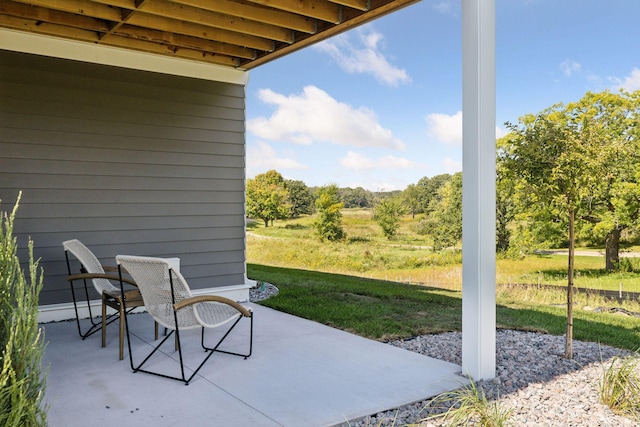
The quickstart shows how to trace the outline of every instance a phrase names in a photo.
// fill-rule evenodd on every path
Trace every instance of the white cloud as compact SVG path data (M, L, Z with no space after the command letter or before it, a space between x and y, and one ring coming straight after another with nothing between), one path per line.
M462 162L454 160L450 158L445 158L442 163L447 173L451 174L462 171Z
M463 131L462 112L459 111L452 115L437 113L427 115L425 119L428 125L428 132L439 141L448 144L456 146L462 146ZM506 135L508 132L504 129L496 125L496 140Z
M378 167L382 169L411 169L417 167L417 163L405 158L401 158L389 155L378 159Z
M381 51L381 45L384 39L383 34L373 31L365 32L359 31L357 40L353 41L345 34L330 39L313 46L317 49L328 54L339 66L349 73L356 74L371 74L378 81L391 86L410 83L411 79L405 70L390 64L386 57Z
M285 96L268 89L259 90L259 98L264 102L277 108L270 118L258 117L247 121L247 127L249 131L260 138L276 141L285 141L307 145L317 142L326 142L341 145L364 147L380 147L403 150L406 146L401 140L394 138L391 131L382 127L378 122L374 112L364 107L356 109L347 104L337 101L324 91L314 86L306 86L300 95Z
M496 126L496 139L499 139L505 136L510 132L498 126Z
M614 79L617 85L616 85L615 89L623 89L631 92L633 91L640 90L640 69L634 68L629 75L622 80L620 79Z
M443 14L449 15L458 16L460 7L460 2L454 2L451 0L443 0L434 4L433 7L434 9Z
M348 169L356 170L375 169L375 162L371 159L351 151L349 151L346 157L342 158L340 161L341 164Z
M459 111L453 115L450 115L438 113L429 114L426 118L428 126L428 132L438 140L444 143L459 146L462 144L462 112Z
M572 60L568 59L564 61L559 66L561 70L565 75L565 76L570 77L575 73L577 73L581 71L581 64Z
M407 159L393 156L384 156L377 159L372 159L349 150L346 157L341 159L341 164L348 169L355 170L370 170L374 169L391 170L411 169L416 167L417 163Z
M256 146L250 145L247 146L247 176L254 176L259 173L274 169L278 170L297 169L307 169L307 166L293 159L285 157L278 156L276 150L268 144L262 141L257 141Z

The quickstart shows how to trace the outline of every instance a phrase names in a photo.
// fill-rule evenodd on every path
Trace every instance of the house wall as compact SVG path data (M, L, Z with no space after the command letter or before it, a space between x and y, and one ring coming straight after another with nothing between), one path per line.
M0 210L7 211L12 208L20 189L23 193L15 226L22 259L27 260L26 246L29 235L34 242L34 252L44 270L45 282L41 295L41 305L63 303L71 300L62 241L77 238L90 248L104 264L114 264L117 253L181 258L181 272L195 289L245 284L244 193L244 129L245 111L244 86L99 65L0 50Z

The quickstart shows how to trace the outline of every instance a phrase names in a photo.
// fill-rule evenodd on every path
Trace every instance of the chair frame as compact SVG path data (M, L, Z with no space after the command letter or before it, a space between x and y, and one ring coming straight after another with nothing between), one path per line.
M254 312L234 301L224 297L212 295L193 296L177 303L175 297L172 268L168 265L173 314L176 328L167 333L167 328L165 327L165 336L144 359L136 366L133 359L128 320L128 311L125 309L125 325L130 363L131 368L134 373L141 372L169 379L181 381L188 385L215 352L244 357L245 360L251 356L253 345L253 328ZM206 356L188 378L185 374L185 369L180 338L180 329L178 321L178 311L186 307L203 302L216 302L230 305L237 309L241 314L228 328L222 337L212 348L205 345L205 327L201 326L201 347L205 350ZM175 350L179 353L180 371L181 375L179 377L148 370L142 369L145 364L174 333L175 331ZM220 350L219 347L243 317L249 317L250 324L249 350L246 354ZM127 282L123 279L120 283L125 307L127 302L123 284ZM118 263L119 275L122 278L122 266Z
M69 250L65 248L65 256L68 273L67 279L71 289L78 333L82 340L84 340L98 331L102 331L102 337L101 346L106 347L106 326L120 319L119 330L119 360L123 360L124 356L124 350L123 352L125 327L123 320L125 307L122 303L122 297L123 283L137 287L135 281L122 277L117 267L101 265L105 274L88 272L82 262L78 259L81 266L79 274L73 274L71 270L71 261L68 254ZM93 279L106 279L115 281L120 283L120 293L116 295L105 292L102 292L101 297L102 314L100 323L96 322L92 312L87 281ZM79 302L76 296L76 290L73 282L82 280L85 299L89 316L90 326L83 332L78 309ZM133 289L125 291L125 296L132 303L128 310L131 311L138 307L143 306L143 302L137 289ZM116 311L107 316L107 305ZM158 325L155 323L155 338L158 339ZM113 274L108 274L108 272L113 272Z

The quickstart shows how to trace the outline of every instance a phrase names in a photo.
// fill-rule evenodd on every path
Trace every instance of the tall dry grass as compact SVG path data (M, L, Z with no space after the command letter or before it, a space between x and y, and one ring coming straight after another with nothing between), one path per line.
M46 408L42 403L46 382L46 376L42 367L42 356L44 351L43 334L38 325L38 299L42 284L42 273L33 257L33 243L28 243L29 261L28 266L29 276L26 277L18 258L18 245L13 233L14 222L20 197L11 213L3 213L0 234L0 425L9 427L36 426L46 426Z

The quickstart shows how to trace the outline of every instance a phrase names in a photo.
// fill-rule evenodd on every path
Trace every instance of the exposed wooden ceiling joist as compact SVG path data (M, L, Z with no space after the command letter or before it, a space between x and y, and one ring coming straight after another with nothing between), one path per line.
M281 56L345 31L419 0L0 0L0 27L58 37L89 43L100 44L243 69L250 69Z
M247 0L252 2L281 10L286 11L332 23L339 24L341 20L341 11L340 6L330 1L320 0Z

